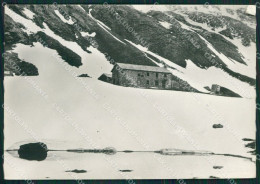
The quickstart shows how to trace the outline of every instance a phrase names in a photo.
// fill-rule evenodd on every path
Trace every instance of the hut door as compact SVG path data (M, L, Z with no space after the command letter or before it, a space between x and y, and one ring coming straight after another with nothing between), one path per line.
M166 88L166 81L164 79L162 82L162 88Z

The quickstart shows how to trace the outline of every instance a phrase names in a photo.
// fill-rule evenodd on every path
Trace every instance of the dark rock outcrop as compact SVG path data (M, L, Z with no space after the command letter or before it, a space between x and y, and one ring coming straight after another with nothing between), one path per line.
M20 147L18 151L19 157L23 159L29 160L33 160L40 161L45 160L47 156L47 145L43 143L39 142L35 143L30 143L22 145Z

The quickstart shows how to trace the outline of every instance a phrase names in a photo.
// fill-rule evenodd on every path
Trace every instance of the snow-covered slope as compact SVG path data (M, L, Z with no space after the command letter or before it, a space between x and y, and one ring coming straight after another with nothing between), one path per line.
M6 27L6 49L12 57L17 57L11 53L23 54L13 47L22 44L36 47L37 43L54 50L69 64L78 68L77 73L84 72L96 78L103 73L109 73L111 66L105 55L117 62L129 63L145 65L155 65L162 66L166 64L175 77L188 83L191 87L200 92L209 93L207 88L216 83L246 98L254 98L255 82L255 36L254 29L255 20L245 13L246 6L173 6L157 5L145 6L141 5L127 6L110 6L109 12L107 6L95 5L89 6L85 5L49 6L46 14L46 6L19 6L11 5L5 7L5 13L10 25ZM189 75L193 69L204 73L203 77L208 79L201 82L201 78L194 75ZM241 32L232 32L232 25ZM224 84L221 76L226 76ZM10 72L20 75L17 71ZM98 66L93 67L94 61ZM219 72L206 72L212 70ZM17 58L18 62L23 58ZM46 43L46 36L49 43Z

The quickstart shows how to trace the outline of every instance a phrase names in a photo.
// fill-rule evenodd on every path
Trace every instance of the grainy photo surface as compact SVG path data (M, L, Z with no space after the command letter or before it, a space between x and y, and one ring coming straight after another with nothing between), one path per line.
M68 179L80 181L82 179L125 179L132 184L134 179L163 179L256 178L255 126L256 96L256 21L255 13L256 6L234 5L131 5L111 5L107 3L99 5L62 5L55 3L48 5L5 5L4 24L5 47L4 60L4 87L5 93L4 106L4 167L5 179Z

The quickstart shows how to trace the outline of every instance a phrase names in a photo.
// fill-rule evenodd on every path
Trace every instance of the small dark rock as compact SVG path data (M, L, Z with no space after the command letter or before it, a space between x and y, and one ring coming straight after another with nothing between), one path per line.
M82 74L77 77L91 77L87 74Z
M256 142L254 140L253 142L247 144L244 146L252 149L255 149L256 147Z
M222 166L213 166L214 169L222 169L224 167Z
M76 169L72 170L65 171L65 172L69 172L80 173L86 173L88 171L84 170L81 170Z
M205 86L204 88L209 91L211 91L210 87L209 86Z
M121 152L128 153L132 153L134 151L130 150L125 150Z
M214 179L218 179L220 177L211 176L208 178Z
M121 172L132 172L134 170L130 170L126 169L127 170L118 170Z
M214 123L213 128L223 128L223 125L219 124L215 124Z
M256 150L252 150L254 151L249 151L247 152L253 154L251 155L256 155Z
M256 141L254 139L246 138L241 139L244 141Z
M245 144L245 147L253 149L254 150L250 151L247 152L253 154L251 155L256 155L256 141L253 139L248 138L244 138L241 140L246 141L250 143Z

